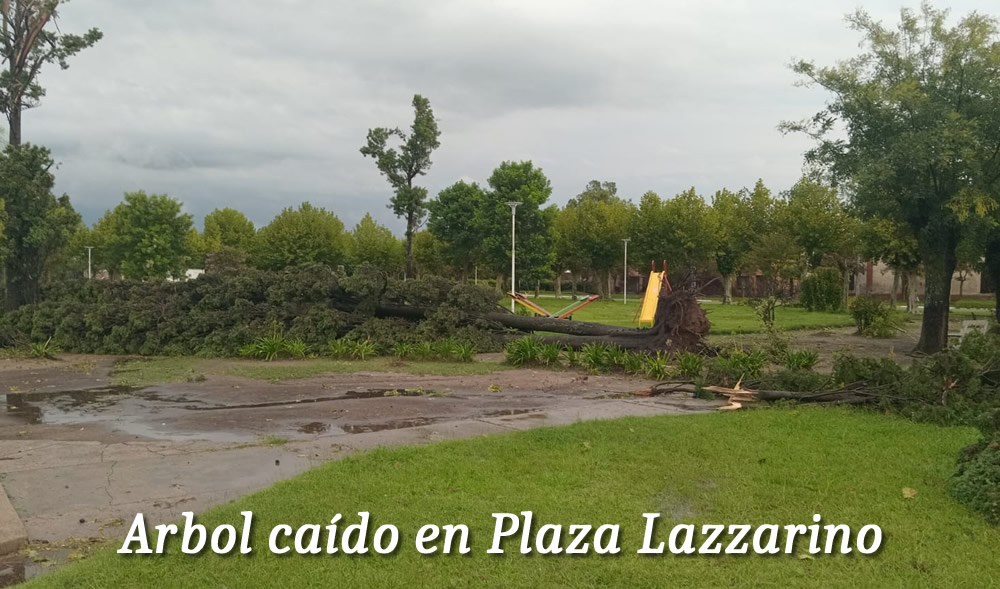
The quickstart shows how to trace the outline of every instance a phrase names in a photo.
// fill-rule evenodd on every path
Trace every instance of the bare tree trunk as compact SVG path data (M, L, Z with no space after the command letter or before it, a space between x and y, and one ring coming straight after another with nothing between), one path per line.
M924 308L920 338L916 349L926 354L936 353L947 347L948 324L949 320L951 284L957 263L956 258L957 233L945 227L931 233L932 240L921 250L925 271L925 285Z
M841 270L843 283L842 290L842 309L847 310L849 307L850 281L850 272L845 265Z
M405 253L406 257L405 264L405 273L406 277L412 279L416 276L412 250L413 244L414 230L415 220L413 211L407 212L407 223L405 231Z
M733 276L731 275L729 276L723 276L722 279L724 292L723 297L723 304L732 304L732 296Z
M540 295L540 280L536 280L535 293L535 298L538 299Z
M911 314L916 314L919 312L918 305L918 294L917 292L918 278L917 272L911 271L904 276L906 284L907 300L907 312Z
M21 125L22 112L20 106L12 106L8 105L10 112L8 113L9 131L9 144L15 146L21 145L22 141Z
M889 295L889 305L891 309L895 310L897 302L897 293L899 285L900 279L899 273L897 270L893 270L893 280L891 288Z
M562 290L562 272L557 271L555 276L554 283L554 291L556 299L560 299Z
M502 293L505 292L504 284L505 282L505 275L502 273L498 273L496 279L495 285L496 289Z

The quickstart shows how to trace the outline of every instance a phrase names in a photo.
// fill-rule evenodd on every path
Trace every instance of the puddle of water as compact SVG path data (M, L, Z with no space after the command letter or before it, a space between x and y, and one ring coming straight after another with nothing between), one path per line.
M125 434L153 439L180 441L198 439L222 442L241 442L251 440L253 436L221 431L183 431L159 429L155 422L193 407L199 401L181 397L172 397L145 390L121 386L70 392L28 393L14 393L0 394L0 416L9 416L18 422L33 425L79 425L98 424Z
M539 411L536 409L509 409L505 410L500 410L489 412L482 415L485 417L496 417L509 416L520 415L528 413L533 413Z
M301 433L312 434L317 434L324 433L330 430L330 424L319 422L310 422L299 427L297 431Z
M0 588L7 587L12 587L34 578L46 572L40 564L36 563L26 556L22 554L15 553L0 559Z
M115 404L118 398L131 392L130 387L110 387L104 388L73 392L29 393L8 393L4 395L0 395L3 399L3 412L9 415L18 417L27 423L34 424L49 423L46 418L48 412L43 411L43 406L51 406L61 413L98 412Z
M431 418L413 418L411 419L375 424L344 425L338 426L345 432L351 434L367 433L381 431L409 428L432 424L438 420Z

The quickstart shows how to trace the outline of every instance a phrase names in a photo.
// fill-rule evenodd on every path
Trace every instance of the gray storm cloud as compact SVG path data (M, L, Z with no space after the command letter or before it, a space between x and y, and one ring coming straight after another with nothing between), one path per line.
M411 117L409 101L414 92L430 97L443 133L431 173L423 180L433 194L460 178L484 179L504 159L533 159L553 180L555 202L564 203L591 179L616 180L622 195L635 199L649 189L669 196L693 185L705 196L720 188L750 186L759 176L776 189L786 188L800 175L805 138L780 136L775 127L781 120L805 117L823 105L823 94L797 87L787 64L796 56L827 63L856 53L857 40L841 19L857 5L854 0L817 3L766 1L671 2L620 0L614 2L435 0L411 2L324 0L178 0L171 2L76 0L64 6L60 27L71 32L97 25L106 35L99 45L74 59L68 71L49 68L41 77L49 93L39 108L24 115L25 140L50 146L59 162L58 190L67 192L90 223L128 191L164 192L184 201L187 210L199 217L216 207L235 206L263 224L282 208L306 200L334 211L351 227L368 211L398 232L402 227L386 207L388 187L358 151L370 126L407 126ZM868 10L882 19L895 20L900 3L880 0L868 2ZM952 2L954 12L988 11L991 1Z

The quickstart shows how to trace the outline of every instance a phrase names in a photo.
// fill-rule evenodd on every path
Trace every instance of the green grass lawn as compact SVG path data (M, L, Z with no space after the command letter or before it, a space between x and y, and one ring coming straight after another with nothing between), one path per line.
M359 361L324 358L270 362L230 359L211 360L191 357L159 357L128 360L117 365L114 376L116 384L138 386L195 380L212 375L235 376L263 380L287 380L308 377L326 373L382 372L397 372L420 375L453 376L481 375L511 368L502 364L486 362L397 361L387 357Z
M987 309L995 309L996 303L994 296L987 296L989 297L971 298L965 298L952 301L951 306L958 309L966 308Z
M726 305L716 304L703 305L711 324L711 333L719 335L745 333L754 333L763 331L761 324L757 318L752 307L741 304ZM833 327L848 327L854 324L850 315L846 313L809 312L801 307L779 307L776 311L776 322L778 327L785 330L814 329ZM637 326L633 321L641 304L639 300L631 301L625 304L620 301L599 301L592 303L575 314L574 320L596 322L622 326Z
M177 587L610 587L987 587L1000 585L996 556L1000 548L1000 532L951 500L944 488L959 449L976 438L974 430L920 425L894 418L836 409L804 408L601 421L410 448L381 450L322 466L298 477L206 513L199 521L210 528L225 523L240 525L242 509L255 512L252 556L180 555L179 538L169 539L165 556L116 555L117 545L25 585L30 588ZM799 542L793 555L640 556L644 512L662 513L660 531L678 524L811 524L814 513L821 513L824 523L847 524L855 531L874 523L883 529L883 547L876 555L819 555L803 559L808 543ZM489 555L495 512L518 512L533 511L535 532L543 524L621 524L621 554L614 556L520 555L517 538L506 543L507 555ZM276 525L326 524L338 512L346 517L342 526L355 522L359 511L371 511L374 526L391 523L400 530L400 545L393 555L272 555L267 548L267 533ZM426 523L469 525L472 551L469 555L422 556L413 548L417 529ZM916 489L916 497L904 499L903 488Z

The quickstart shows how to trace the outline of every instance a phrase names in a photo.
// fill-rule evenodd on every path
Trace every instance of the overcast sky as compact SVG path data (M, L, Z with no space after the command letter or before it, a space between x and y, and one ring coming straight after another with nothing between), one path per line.
M775 128L781 120L808 117L824 104L822 92L795 87L788 65L794 58L810 58L824 64L856 54L858 35L847 29L842 17L859 5L853 1L693 0L679 2L624 0L238 0L74 0L63 7L60 28L76 33L97 25L106 38L72 60L69 71L49 67L40 78L48 93L40 108L24 113L23 138L50 147L58 163L57 184L90 224L131 190L166 193L183 201L200 228L202 215L218 207L236 207L262 225L283 208L306 200L334 211L350 229L367 211L399 233L403 227L386 207L390 190L372 162L358 153L370 126L409 126L413 93L429 97L443 134L430 173L421 180L433 195L458 179L484 181L501 161L531 159L553 181L553 201L562 204L592 179L616 181L622 196L636 200L648 189L668 197L693 185L705 197L721 187L737 189L761 178L775 190L786 189L801 174L806 138L781 135ZM901 0L868 0L863 6L876 16L895 23ZM954 16L977 10L998 13L995 0L952 0Z

